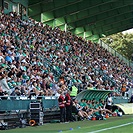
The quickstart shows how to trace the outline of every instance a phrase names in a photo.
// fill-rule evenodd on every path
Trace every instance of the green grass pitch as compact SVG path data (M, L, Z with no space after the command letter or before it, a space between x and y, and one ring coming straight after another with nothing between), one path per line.
M90 121L86 120L82 121L67 123L47 123L41 126L37 126L31 127L29 126L25 128L19 128L8 130L0 130L0 133L98 133L96 132L101 133L133 133L133 115L124 115L126 116L118 117L111 117L106 120L102 120ZM125 125L120 127L119 127L120 125Z

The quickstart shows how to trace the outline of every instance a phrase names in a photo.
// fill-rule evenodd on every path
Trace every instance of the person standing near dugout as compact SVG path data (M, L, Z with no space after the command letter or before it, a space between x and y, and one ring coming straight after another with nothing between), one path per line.
M70 96L70 91L68 89L66 94L65 97L66 105L65 103L66 107L66 121L68 122L69 121L73 121L72 118L72 100Z
M107 98L106 101L106 109L107 109L111 111L112 111L113 101L113 97L112 99L111 93L109 93Z
M66 117L65 104L66 103L65 98L63 94L63 91L59 90L61 91L59 91L60 95L58 99L60 111L60 122L65 122L66 121Z
M76 82L70 89L70 96L73 101L76 97L78 92L78 88L76 86Z

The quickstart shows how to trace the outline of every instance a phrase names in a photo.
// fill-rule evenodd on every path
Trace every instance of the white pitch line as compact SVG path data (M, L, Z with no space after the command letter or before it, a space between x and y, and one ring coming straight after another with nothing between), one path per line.
M99 132L108 130L117 128L125 126L132 124L133 124L133 122L129 123L128 123L120 125L107 128L105 128L103 129L90 132L86 132L89 133L98 133Z

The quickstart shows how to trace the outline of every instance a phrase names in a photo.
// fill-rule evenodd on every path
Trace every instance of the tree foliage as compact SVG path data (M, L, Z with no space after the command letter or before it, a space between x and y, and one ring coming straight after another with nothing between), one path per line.
M128 59L131 60L132 57L131 57L133 53L133 33L130 34L128 33L123 34L121 31L120 33L114 34L107 37L102 38L101 40L117 51L119 53Z

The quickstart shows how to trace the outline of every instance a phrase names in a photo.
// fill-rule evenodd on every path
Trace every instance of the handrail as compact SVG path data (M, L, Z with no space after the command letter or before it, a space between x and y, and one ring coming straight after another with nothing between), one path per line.
M54 108L58 109L58 98L54 96L44 97L43 97L40 99L34 98L36 99L21 99L21 96L16 97L16 98L13 96L9 96L7 100L5 97L0 100L0 111L6 111L21 110L28 110L30 106L28 105L32 102L40 102L42 104L43 110L50 109L54 109Z
M40 58L42 58L43 65L46 66L46 65L49 66L50 70L57 76L60 76L62 74L62 70L61 69L58 71L53 68L53 66L54 66L52 62L49 61L51 60L49 60L44 56L41 55L41 53L38 53ZM45 63L46 63L46 64L45 65Z
M133 61L129 60L123 56L115 50L112 48L107 44L100 39L99 42L100 40L99 45L101 46L107 50L111 53L116 57L118 57L125 63L130 67L133 69Z
M99 42L100 46L101 46L108 50L109 52L113 54L113 55L118 57L122 60L129 66L133 68L133 62L132 62L128 60L120 54L115 50L108 45L106 44L101 40L100 39L100 44ZM59 71L54 69L54 67L52 66L54 66L52 62L50 62L50 60L40 54L39 54L43 61L43 65L45 65L45 62L47 66L48 65L49 66L51 71L55 73L54 74L58 77L61 75L62 71L60 68ZM94 68L94 71L99 73L105 76L106 79L112 83L116 82L115 81L107 75L100 69L101 70L98 70ZM73 78L71 77L70 77L71 79Z
M45 57L40 54L39 54L41 57L42 59L43 57L43 65L46 65L44 63L46 63L54 73L55 71L57 72L53 74L57 74L55 75L57 76L61 75L62 71L61 73L62 70L60 68L60 71L57 71L53 68L53 64L49 61L51 60L49 60ZM101 70L96 70L94 67L96 73L96 71L99 73L103 74L106 78L108 81L114 82L113 78L112 80L108 75L104 75L106 74L100 69ZM73 78L69 76L71 80L72 78L73 80Z
M46 64L47 62L47 64L53 72L56 71L55 75L56 73L56 76L62 75L60 74L62 73L61 70L57 71L52 67L54 66L53 63L50 62L47 58L43 57L42 56L43 60L43 66L45 62Z

